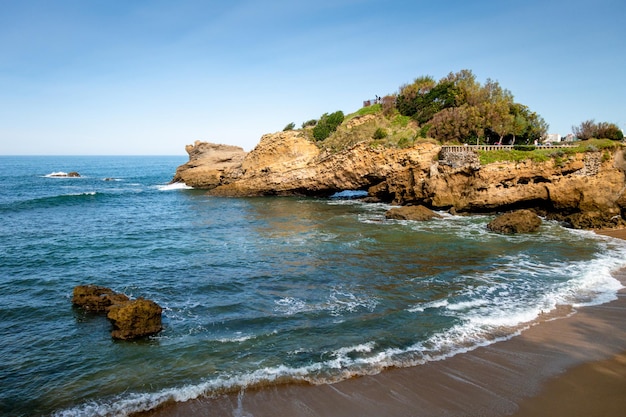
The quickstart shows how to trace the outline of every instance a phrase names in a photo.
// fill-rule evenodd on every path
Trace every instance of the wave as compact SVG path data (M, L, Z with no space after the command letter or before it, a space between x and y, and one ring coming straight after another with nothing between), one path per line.
M372 375L393 367L410 367L441 360L485 346L513 338L532 326L542 321L570 315L571 309L565 309L563 314L557 311L561 305L567 304L571 307L604 303L615 298L616 291L622 287L610 272L622 266L626 248L622 247L607 253L589 262L574 263L565 268L564 274L572 274L573 278L551 288L539 302L525 303L507 293L508 289L505 284L494 289L478 288L473 291L484 291L483 297L470 301L461 301L465 295L462 291L454 297L423 303L406 310L418 315L430 309L441 309L458 318L458 323L446 330L435 333L425 340L414 343L404 348L394 347L383 348L374 340L319 353L315 356L322 359L302 366L291 366L285 363L240 373L220 375L199 383L167 388L156 392L132 393L101 401L86 403L74 408L59 411L53 415L60 417L72 417L96 415L105 416L124 416L152 409L169 402L183 402L220 393L231 393L253 388L293 383L328 384L357 376ZM277 310L284 314L296 314L319 308L341 309L372 308L370 303L337 289L329 298L329 304L312 306L294 298L284 298L275 303ZM231 338L219 340L226 343L235 343L252 339L250 335L238 334ZM333 306L332 299L341 297L353 300L353 304L342 301ZM519 264L530 262L525 258Z
M361 295L339 288L332 288L326 300L318 303L308 303L304 300L292 297L285 297L275 301L275 312L288 316L304 313L317 312L327 312L332 316L339 316L346 313L350 313L361 310L372 312L378 304L378 300L363 294Z
M162 185L158 185L157 188L158 190L163 191L179 190L184 189L192 189L194 188L187 185L183 182L174 182L176 183L171 183Z
M99 415L103 416L126 415L152 409L168 402L181 402L225 392L240 392L245 389L292 383L326 384L361 375L375 374L392 367L408 367L445 359L477 348L513 338L528 328L542 322L569 315L578 307L601 304L613 300L623 285L610 274L625 265L626 244L615 243L603 237L594 237L588 232L557 230L571 238L594 239L600 245L591 260L559 262L540 261L531 253L504 254L489 268L466 271L457 279L472 283L450 291L445 296L406 306L404 313L412 317L431 313L452 318L452 325L418 340L413 340L403 345L387 346L378 340L369 340L324 351L306 348L290 351L288 356L304 355L314 360L292 366L285 360L266 367L237 372L223 373L196 383L166 388L154 392L128 393L94 402L85 403L74 408L59 411L53 415L66 417ZM366 293L347 289L339 285L328 289L322 300L311 302L295 296L283 296L274 302L272 313L286 317L323 311L334 317L356 312L374 313L380 301ZM410 222L400 224L412 229L435 233L442 228L471 241L495 240L505 244L536 239L536 235L508 237L485 232L486 216L472 219L446 216L443 220L421 224ZM243 331L216 340L222 343L241 343L257 339L254 334ZM549 223L542 238L556 242L562 238ZM367 223L380 216L379 206L363 214Z
M41 197L4 204L0 207L0 211L7 211L24 210L40 208L46 208L70 205L73 204L81 204L86 201L90 201L94 199L98 199L104 195L103 193L95 191L85 191L83 192L69 193L45 197Z
M45 178L86 178L81 176L74 172L69 173L67 172L59 171L57 172L52 172L43 176Z

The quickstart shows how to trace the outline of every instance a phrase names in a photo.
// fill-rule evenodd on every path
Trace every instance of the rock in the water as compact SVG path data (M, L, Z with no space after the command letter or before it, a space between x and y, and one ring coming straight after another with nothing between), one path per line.
M433 211L423 206L419 205L420 206L406 206L394 208L388 210L385 214L386 219L407 220L423 221L430 220L434 218L441 218L441 216Z
M162 319L161 321L162 308L156 303L150 300L140 298L119 304L112 305L109 309L106 317L112 322L114 329L111 334L113 338L125 340L146 336L157 333L162 330Z
M59 171L61 172L54 172L47 175L47 177L53 177L64 178L77 177L75 178L81 177L79 173L75 171L72 171L68 173Z
M128 301L129 299L126 295L114 292L112 289L106 287L93 285L81 285L75 287L73 291L72 303L77 306L89 311L96 312L106 312L111 305Z
M487 225L487 228L493 231L506 234L523 233L528 233L537 231L542 223L541 219L533 212L529 210L517 210L519 211L510 212L502 215L496 218Z
M107 313L107 318L112 322L114 329L111 333L113 338L126 340L146 336L157 333L162 329L162 308L155 302L141 298L132 301L124 294L118 293L107 287L92 285L82 285L74 288L72 300L73 304L88 311L100 313Z

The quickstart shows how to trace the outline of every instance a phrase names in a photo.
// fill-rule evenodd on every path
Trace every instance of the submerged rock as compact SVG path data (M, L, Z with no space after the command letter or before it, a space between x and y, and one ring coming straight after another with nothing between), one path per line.
M140 298L132 301L126 294L118 293L107 287L92 285L81 285L74 288L73 292L72 303L76 306L91 312L106 313L114 328L111 334L113 338L126 340L146 336L157 333L162 329L162 309L156 302Z
M394 208L388 210L385 214L386 219L406 220L423 221L430 220L434 218L441 218L442 216L427 208L421 205L417 206L406 206Z
M500 233L510 234L521 233L528 233L537 231L541 225L542 221L535 213L529 210L517 210L519 211L510 212L502 215L496 218L487 225L487 229Z

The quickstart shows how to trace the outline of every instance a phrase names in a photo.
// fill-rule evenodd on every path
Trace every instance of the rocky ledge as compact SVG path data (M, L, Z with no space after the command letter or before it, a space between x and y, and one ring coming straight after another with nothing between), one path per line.
M223 196L295 195L328 196L343 190L367 190L370 199L401 205L423 205L432 209L456 212L503 212L515 209L529 209L553 219L564 221L576 228L624 227L626 210L626 164L623 150L578 153L541 162L499 162L481 165L475 152L469 147L451 152L434 143L421 143L406 149L382 148L363 142L341 152L331 153L320 149L299 131L287 131L263 136L255 149L248 153L237 147L199 142L187 146L189 162L179 167L173 180L183 182L189 186L208 190L209 195Z

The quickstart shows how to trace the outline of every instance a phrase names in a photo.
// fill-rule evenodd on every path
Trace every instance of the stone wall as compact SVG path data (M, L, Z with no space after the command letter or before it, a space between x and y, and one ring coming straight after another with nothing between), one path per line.
M442 165L446 165L455 168L459 168L468 166L480 168L480 162L477 154L472 148L456 147L442 147L439 157L439 163Z

